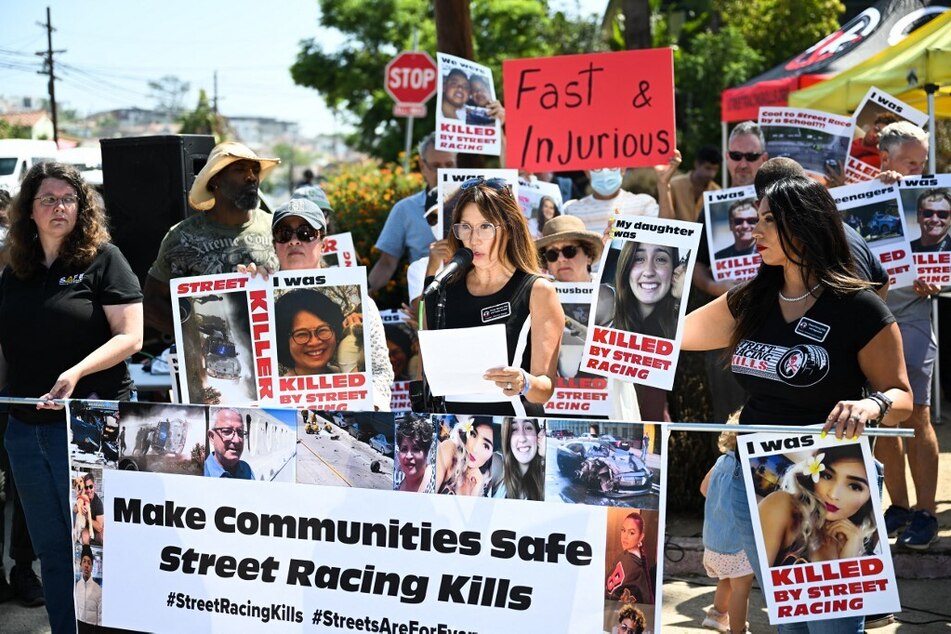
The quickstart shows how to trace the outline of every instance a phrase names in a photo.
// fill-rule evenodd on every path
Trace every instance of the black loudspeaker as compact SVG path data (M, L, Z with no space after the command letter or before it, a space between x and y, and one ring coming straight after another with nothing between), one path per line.
M206 163L209 155L215 144L214 137L207 135L166 135L101 140L104 200L110 223L113 242L124 254L143 286L147 273L157 254L162 240L169 228L193 213L187 202L187 194L197 174Z

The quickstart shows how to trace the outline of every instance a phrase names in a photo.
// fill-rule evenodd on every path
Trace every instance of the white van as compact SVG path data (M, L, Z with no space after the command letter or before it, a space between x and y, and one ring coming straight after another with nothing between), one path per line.
M21 182L30 168L37 163L57 159L57 148L55 142L49 141L22 139L0 139L0 188L8 190L11 195L17 195Z

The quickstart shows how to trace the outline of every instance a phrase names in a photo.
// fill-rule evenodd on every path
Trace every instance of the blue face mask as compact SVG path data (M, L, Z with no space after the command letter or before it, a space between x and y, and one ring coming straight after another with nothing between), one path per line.
M595 170L591 172L591 186L595 193L601 196L610 196L616 193L620 188L622 181L621 169L606 169L604 170Z

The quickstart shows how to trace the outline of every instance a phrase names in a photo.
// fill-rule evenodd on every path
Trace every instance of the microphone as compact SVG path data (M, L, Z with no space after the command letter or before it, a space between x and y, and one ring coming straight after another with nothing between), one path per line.
M449 262L435 277L428 287L424 290L423 297L425 298L441 290L445 283L446 283L458 273L464 272L471 266L473 258L473 253L469 248L461 247L454 255Z

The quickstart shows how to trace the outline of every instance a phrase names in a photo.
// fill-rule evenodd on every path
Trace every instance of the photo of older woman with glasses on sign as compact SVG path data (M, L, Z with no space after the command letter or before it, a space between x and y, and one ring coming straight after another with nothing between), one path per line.
M393 377L382 320L373 299L368 299L361 313L353 313L345 319L338 305L317 291L301 289L283 295L281 299L289 303L276 305L277 331L291 333L290 337L280 339L277 344L280 364L285 370L285 375L301 372L308 374L339 372L335 357L338 346L343 338L344 324L361 320L367 328L367 342L370 348L369 361L372 367L374 408L379 411L389 411ZM272 222L272 239L281 270L299 270L321 268L324 238L327 224L325 213L334 214L329 202L321 187L309 186L309 198L294 198L275 209ZM238 271L254 274L259 271L255 264L237 266ZM305 322L316 324L308 331ZM324 322L322 326L313 320Z
M137 279L120 251L110 243L106 215L97 197L72 166L47 161L34 166L23 180L21 190L9 209L10 228L6 250L9 264L0 278L0 385L5 385L8 396L39 399L40 405L12 405L4 441L33 544L40 560L47 611L52 632L74 632L76 625L73 598L73 557L71 531L66 417L59 399L78 398L129 400L133 386L124 360L141 348L143 336L142 293Z
M564 314L552 285L539 275L538 256L525 219L507 182L502 179L475 178L462 183L454 214L449 244L452 254L463 247L472 250L472 267L445 286L446 302L445 328L463 328L503 323L506 329L508 364L502 367L486 368L484 377L498 386L500 392L495 402L468 402L452 396L446 396L447 410L454 413L531 416L543 415L543 404L552 396L564 319ZM434 300L426 302L427 327L434 327L436 317ZM426 276L434 276L440 262L435 257L430 259Z

